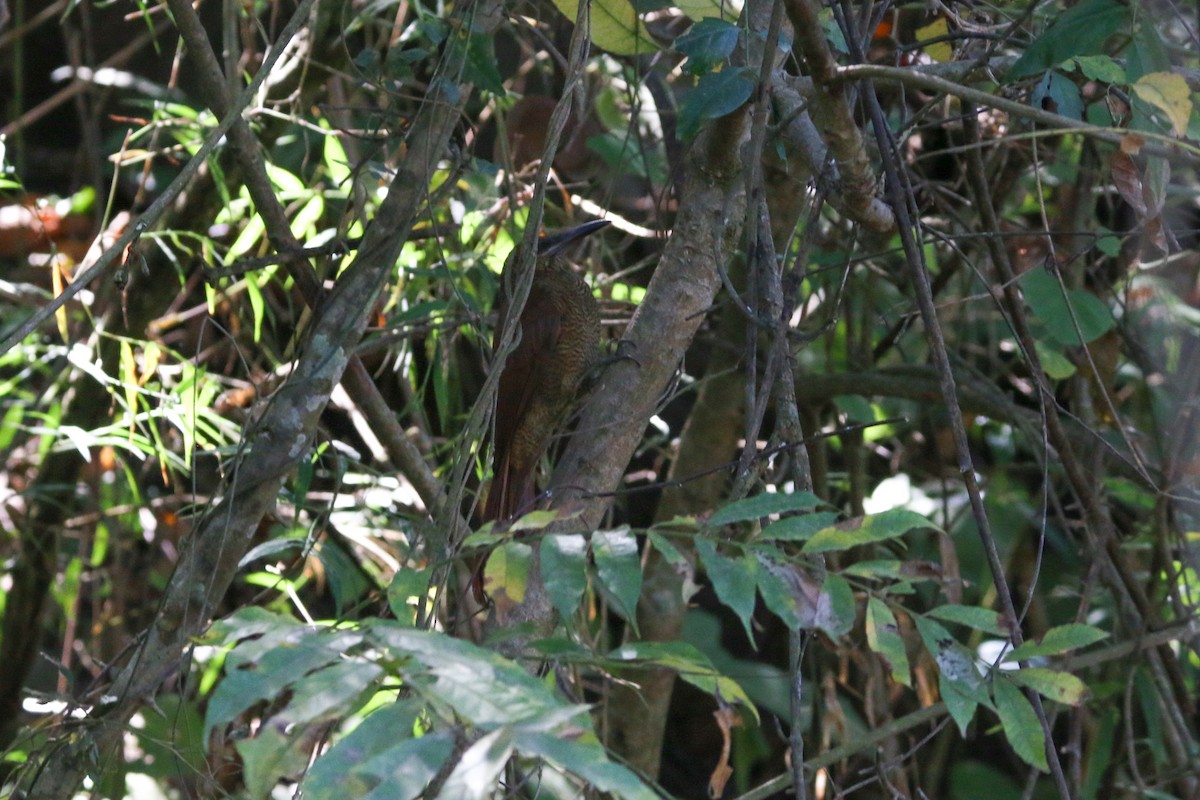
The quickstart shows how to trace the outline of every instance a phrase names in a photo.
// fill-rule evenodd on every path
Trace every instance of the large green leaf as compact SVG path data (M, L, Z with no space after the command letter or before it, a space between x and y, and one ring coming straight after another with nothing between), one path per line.
M757 561L753 555L748 554L736 559L720 554L714 542L707 538L697 538L696 549L718 599L729 608L742 623L751 642L754 638L750 622L754 611L757 583L756 577Z
M635 535L626 527L614 530L595 532L592 536L592 546L600 588L605 591L615 611L636 628L636 612L642 584L641 564Z
M587 548L588 544L586 538L579 534L548 535L543 541L540 552L541 568L548 596L558 612L568 618L575 613L586 589Z
M1128 26L1130 7L1115 0L1083 0L1059 16L1052 25L1024 51L1007 73L1006 79L1011 81L1037 74L1075 56L1102 54L1101 47L1110 36Z
M720 66L727 63L736 46L740 32L736 25L719 19L707 18L698 22L675 40L674 45L676 50L687 57L687 61L683 64L684 71L693 75L702 75L713 71Z
M421 702L414 697L385 705L365 718L360 724L313 764L301 785L307 800L345 800L352 797L384 796L404 800L417 797L454 751L454 737L451 733L429 734L415 739L414 728L421 713Z
M704 74L698 81L695 87L681 101L678 117L678 135L684 141L690 140L698 133L702 124L706 121L720 118L738 109L750 99L757 79L754 72L745 67L727 67L719 71Z
M1005 680L997 680L994 687L996 709L1007 739L1020 758L1040 771L1047 772L1048 768L1045 746L1045 737L1043 729L1030 702L1017 687Z
M1060 282L1045 269L1036 268L1028 271L1019 279L1023 296L1031 311L1053 340L1064 346L1074 346L1095 340L1112 328L1115 321L1109 308L1094 295L1084 290L1070 290L1065 293ZM1079 328L1077 333L1075 326L1077 320Z

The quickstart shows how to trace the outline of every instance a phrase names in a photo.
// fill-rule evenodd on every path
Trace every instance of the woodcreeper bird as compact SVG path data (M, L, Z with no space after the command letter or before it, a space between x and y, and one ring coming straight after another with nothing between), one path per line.
M598 358L600 344L601 324L598 303L582 277L576 273L562 251L570 244L608 225L608 221L597 220L539 239L531 289L519 319L520 340L505 361L499 382L495 420L493 481L484 508L484 520L502 522L533 509L536 498L536 475L538 464L574 405L581 383ZM507 296L502 289L494 346L498 347L510 310ZM503 270L503 286L512 286L516 279L519 247L508 257Z

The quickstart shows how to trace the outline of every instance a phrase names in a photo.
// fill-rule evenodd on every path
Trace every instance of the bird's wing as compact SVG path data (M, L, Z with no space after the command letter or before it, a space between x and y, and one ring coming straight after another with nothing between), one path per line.
M561 330L561 317L543 298L540 292L533 291L522 314L520 342L506 360L499 382L495 422L493 483L485 507L485 519L506 520L532 500L534 485L533 465L512 464L510 457L514 436L525 418L539 389L539 365L544 366L556 351Z

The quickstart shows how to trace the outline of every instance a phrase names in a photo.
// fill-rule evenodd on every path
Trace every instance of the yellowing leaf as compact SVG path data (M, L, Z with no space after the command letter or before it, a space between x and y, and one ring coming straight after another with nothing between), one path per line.
M948 34L948 23L945 18L939 17L930 24L916 29L916 39L918 43L933 39L944 37ZM951 44L947 41L940 41L922 47L924 52L935 61L944 63L952 60L953 52Z
M1142 76L1132 87L1139 98L1163 111L1171 122L1173 134L1181 137L1187 130L1189 118L1193 109L1188 86L1183 77L1170 72L1156 72Z
M627 0L592 0L590 8L590 30L592 43L616 55L635 55L651 53L659 49L640 19L634 6ZM578 17L578 0L554 0L555 7L573 22Z
M530 546L519 542L509 541L498 548L489 556L484 573L484 590L499 604L502 598L513 604L523 603L526 590L531 552Z

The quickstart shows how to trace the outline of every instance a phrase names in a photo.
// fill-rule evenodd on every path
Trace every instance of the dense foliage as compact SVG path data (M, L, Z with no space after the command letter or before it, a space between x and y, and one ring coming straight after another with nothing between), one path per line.
M549 3L269 0L10 3L0 35L0 81L8 98L0 141L0 791L58 800L84 792L106 797L1195 797L1200 795L1200 622L1196 621L1200 475L1200 175L1200 18L1164 0L899 5L799 0ZM517 334L496 324L498 298L529 293L533 257L504 259L538 234L602 217L614 223L570 252L602 305L606 344L541 469L538 506L516 520L483 520L498 381Z

